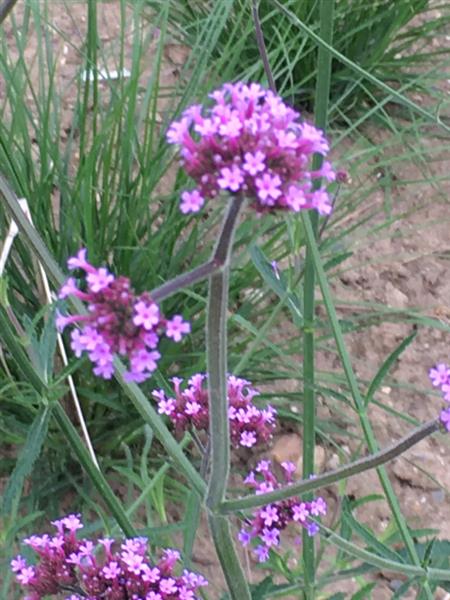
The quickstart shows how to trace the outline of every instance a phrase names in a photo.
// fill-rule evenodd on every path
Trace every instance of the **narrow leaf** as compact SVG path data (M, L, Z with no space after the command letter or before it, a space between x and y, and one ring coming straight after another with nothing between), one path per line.
M29 430L25 444L21 451L14 469L9 480L3 497L2 510L2 515L9 515L13 510L14 506L19 499L26 478L31 473L33 466L40 454L48 429L49 420L51 411L48 406L42 408L36 416Z

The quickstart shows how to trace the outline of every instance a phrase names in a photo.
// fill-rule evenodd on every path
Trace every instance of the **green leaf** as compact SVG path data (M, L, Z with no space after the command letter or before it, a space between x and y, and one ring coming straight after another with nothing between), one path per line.
M351 600L364 600L371 597L370 593L374 588L376 586L376 582L372 582L367 584L357 592L356 593L352 595Z
M31 472L34 464L41 452L42 447L47 434L51 410L48 406L42 408L36 416L29 430L25 444L21 451L14 469L9 480L4 494L1 511L3 515L8 515L12 513L14 508L20 497L25 480Z
M416 337L418 331L413 331L413 333L403 340L397 347L387 358L382 365L371 382L366 394L365 401L366 406L369 404L378 388L382 383L387 374L400 356Z
M274 293L276 293L281 300L285 301L293 317L294 321L297 326L301 327L303 322L303 316L298 298L294 293L289 291L284 277L282 273L276 272L260 247L253 243L249 248L249 252L254 265L265 282Z

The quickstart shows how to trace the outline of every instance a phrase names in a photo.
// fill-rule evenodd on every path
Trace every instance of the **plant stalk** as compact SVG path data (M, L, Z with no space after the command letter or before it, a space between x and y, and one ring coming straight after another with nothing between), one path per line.
M314 258L307 246L305 260L304 287L304 347L303 368L304 390L303 415L303 479L308 479L314 472L314 458L316 438L315 365L315 276ZM328 110L331 74L331 53L323 46L319 46L315 104L314 108L315 124L318 128L325 130L327 125ZM302 537L303 541L303 557L306 600L313 600L315 596L315 542L313 537L309 536L307 530L303 529ZM328 44L332 44L333 26L334 0L320 0L320 37ZM311 211L310 217L314 234L317 237L319 219L317 211ZM322 155L314 154L312 167L314 171L320 169L323 161ZM310 501L312 497L311 493L306 495L305 500ZM317 181L316 188L321 183Z
M222 269L210 276L207 312L207 358L210 444L211 450L210 471L206 499L209 523L217 554L233 600L250 600L250 594L245 576L235 549L228 521L225 517L218 514L218 508L224 499L228 483L230 456L230 440L228 410L227 375L227 314L229 279L229 266L234 233L238 215L243 202L243 197L237 197L232 199L225 217L219 239L213 254L213 259L219 260L223 265Z
M283 486L272 492L256 495L249 495L233 500L228 500L222 503L220 513L225 514L252 509L261 506L326 487L334 483L387 463L403 453L422 440L440 430L441 426L439 418L427 422L393 444L384 449L328 472L321 474L313 479L303 480L288 486Z

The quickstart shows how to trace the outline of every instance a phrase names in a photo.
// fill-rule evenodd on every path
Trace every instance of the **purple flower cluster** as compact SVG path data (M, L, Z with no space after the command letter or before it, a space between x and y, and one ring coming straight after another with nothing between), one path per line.
M179 343L183 335L190 332L190 324L177 315L170 320L164 319L159 307L146 291L137 297L131 287L129 279L125 277L116 277L103 268L96 268L86 260L86 249L81 249L77 255L68 260L69 270L80 269L86 273L86 291L79 290L75 278L70 277L62 287L59 293L60 300L72 295L88 303L88 314L67 316L59 314L56 321L57 327L61 331L68 325L79 324L82 329L74 328L71 333L71 347L78 358L86 351L94 367L94 374L105 379L110 379L114 373L113 354L117 353L129 359L129 368L125 375L128 381L142 382L148 378L157 367L160 354L157 350L160 335L164 332L166 336Z
M327 513L327 505L323 498L319 497L310 502L304 502L295 496L291 498L273 503L259 508L253 513L253 517L239 533L239 540L243 546L248 546L255 537L260 543L253 549L259 562L266 562L269 557L270 549L280 546L280 533L292 522L306 529L310 536L314 536L319 530L318 524L311 520L311 516L316 518ZM260 494L272 491L280 487L284 484L291 484L296 467L292 462L282 462L284 482L280 483L271 470L271 461L263 460L258 463L255 471L250 472L244 482L255 490L256 494Z
M450 432L450 368L447 364L441 363L429 370L429 377L434 387L439 387L443 395L443 399L448 403L447 407L440 412L440 420L448 432Z
M316 209L321 215L329 215L332 209L330 198L325 188L313 185L316 179L323 178L329 182L336 180L336 175L329 162L324 162L320 170L310 171L311 156L316 153L326 156L329 150L329 145L322 132L311 124L299 120L300 114L286 105L280 97L256 84L228 83L210 95L213 102L211 108L196 104L186 110L179 121L172 123L167 133L168 142L181 146L182 165L198 186L182 194L180 208L183 213L198 212L207 198L214 198L221 192L240 194L252 200L252 205L259 213L281 209L298 212L303 209Z
M251 400L260 393L252 387L249 381L228 375L228 390L230 433L232 443L236 447L252 447L258 444L268 442L272 437L275 426L275 420L276 410L270 406L260 410ZM173 397L167 397L163 390L156 390L152 394L158 403L158 413L167 415L174 425L177 431L183 431L192 427L199 431L208 431L209 425L208 392L206 384L206 374L195 374L188 381L188 386L181 390L182 379L176 377L172 379L174 388Z
M53 537L46 534L40 536L34 535L23 541L38 554L40 560L37 565L28 565L25 559L19 555L10 563L17 582L26 589L25 600L39 600L50 595L66 593L65 600L146 600L198 600L197 592L199 588L204 586L208 583L202 576L186 570L180 575L175 575L175 566L181 556L178 551L166 549L157 564L152 564L147 557L147 539L142 537L126 540L114 551L115 540L108 538L98 540L98 545L89 539L77 539L76 531L83 527L79 516L73 514L52 523L57 531Z

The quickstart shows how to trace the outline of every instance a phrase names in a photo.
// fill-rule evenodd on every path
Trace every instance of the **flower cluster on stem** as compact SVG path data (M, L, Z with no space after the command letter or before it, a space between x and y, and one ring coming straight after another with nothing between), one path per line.
M259 542L254 548L254 552L259 562L264 562L268 560L271 548L277 548L280 544L280 534L291 522L307 530L309 535L313 536L319 531L317 523L310 517L317 518L326 514L327 506L323 498L319 497L309 502L304 502L297 497L292 497L287 499L275 502L257 509L251 518L241 530L238 537L243 546L247 546L255 539ZM254 489L256 494L260 494L272 491L286 484L291 484L296 467L292 462L282 462L284 482L280 482L271 469L271 461L263 460L257 464L255 471L251 471L243 483Z
M260 410L251 400L260 393L252 387L249 381L229 375L228 380L228 392L230 431L232 444L236 447L240 446L249 448L271 440L276 424L275 420L276 410L270 405ZM206 374L195 374L188 381L182 390L183 379L174 377L172 381L174 389L173 395L167 396L163 390L157 390L152 393L153 397L157 400L159 413L167 415L179 432L192 428L198 431L207 431L209 426L208 390L206 384Z
M125 540L120 544L109 538L100 539L97 543L89 539L77 539L76 531L83 527L80 516L73 514L51 523L56 527L56 534L52 536L45 534L41 536L33 535L23 541L38 554L39 562L35 565L31 565L20 555L11 561L11 567L16 576L16 580L26 591L25 600L40 600L47 596L65 593L65 600L162 600L198 600L198 590L208 583L201 575L185 570L179 576L175 573L180 554L177 550L166 549L157 563L153 565L147 555L147 538L141 537Z
M433 386L440 388L443 398L447 404L446 408L442 409L440 416L440 420L448 432L450 432L450 366L444 363L439 363L429 371L429 376Z
M56 324L61 332L68 325L79 325L71 331L71 347L78 358L86 351L94 367L94 374L105 379L110 379L114 373L113 356L116 353L128 359L129 367L125 375L128 381L142 382L148 378L157 367L157 362L161 356L157 349L162 333L177 343L190 331L190 324L177 315L169 320L165 319L158 305L152 299L148 291L136 296L127 277L116 277L105 268L96 268L86 260L86 249L81 249L78 254L68 260L68 269L73 270L78 269L85 272L85 290L80 289L75 278L71 276L62 287L58 297L62 299L72 295L87 303L88 314L66 316L58 314Z
M325 157L329 150L329 145L322 131L306 121L300 121L300 114L285 104L279 96L255 83L226 83L222 88L210 94L211 106L194 105L186 110L179 121L172 123L167 133L168 142L181 147L182 165L188 175L195 180L197 188L182 193L180 210L184 213L198 212L207 199L216 198L220 193L241 194L250 199L253 207L260 213L280 209L298 212L304 209L315 209L322 215L329 215L332 209L331 201L326 189L318 184L319 178L332 183L337 177L329 162L325 161L319 170L312 171L310 165L313 154L318 153Z

